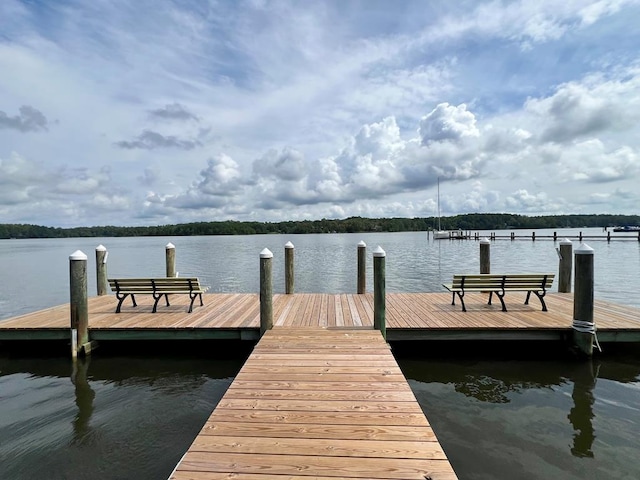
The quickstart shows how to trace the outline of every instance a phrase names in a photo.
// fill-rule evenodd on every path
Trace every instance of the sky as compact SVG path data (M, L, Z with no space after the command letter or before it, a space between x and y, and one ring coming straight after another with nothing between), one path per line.
M231 220L271 222L362 217L424 217L470 213L511 213L527 215L595 214L640 214L640 0L425 1L421 0L250 1L216 0L1 0L0 5L0 223L22 223L61 227L109 225L136 226Z

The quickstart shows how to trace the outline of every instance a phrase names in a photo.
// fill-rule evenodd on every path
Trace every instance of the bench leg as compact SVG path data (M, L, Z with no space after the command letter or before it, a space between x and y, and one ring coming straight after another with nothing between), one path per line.
M152 295L154 299L154 303L152 311L152 313L156 313L157 309L157 307L159 300L166 294L159 294L153 293Z
M526 305L530 304L529 303L531 292L532 291L528 291L527 294L526 299L524 303Z
M499 299L501 303L503 312L506 312L507 310L504 300L505 293L504 292L500 293L501 292L495 292Z
M547 308L544 298L546 292L542 291L544 292L540 293L536 291L532 292L538 297L541 303L542 307L542 311L548 311Z
M200 302L200 306L201 306L205 305L203 304L202 293L189 293L189 294L191 301L189 308L188 313L192 312L194 302L196 298L199 298Z
M132 300L133 306L137 308L137 305L134 294L124 294L116 292L116 297L119 301L116 309L116 313L120 313L122 304L128 295L130 295Z
M455 292L454 295L454 300L455 298L455 294L457 294L460 300L463 312L466 312L466 308L463 297L464 297L464 291L460 292ZM453 302L452 305L454 304Z

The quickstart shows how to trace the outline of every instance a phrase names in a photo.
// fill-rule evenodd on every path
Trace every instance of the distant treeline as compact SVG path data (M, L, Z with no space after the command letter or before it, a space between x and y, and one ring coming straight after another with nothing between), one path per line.
M351 217L335 221L330 219L278 222L243 222L233 221L188 223L172 225L136 227L104 226L65 228L60 228L23 224L0 224L0 239L19 238L115 237L142 236L240 235L263 234L347 233L417 231L435 230L438 221L435 217L419 218L373 218ZM640 225L640 215L574 215L528 216L509 214L493 214L479 213L445 217L441 218L441 229L446 230L492 230L515 229L607 227L623 225Z

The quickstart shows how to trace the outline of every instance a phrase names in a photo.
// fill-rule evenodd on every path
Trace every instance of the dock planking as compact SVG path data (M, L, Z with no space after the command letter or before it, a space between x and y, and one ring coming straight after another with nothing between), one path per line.
M459 305L451 305L451 293L386 293L387 338L391 341L414 340L560 340L570 333L573 319L573 294L550 293L546 296L549 312L543 312L535 305L524 305L524 294L512 293L506 297L509 312L500 312L500 305L486 305L486 294L467 294L467 312L461 312ZM113 295L89 297L89 325L91 338L96 340L229 339L257 340L259 336L259 294L220 293L204 295L204 306L194 308L193 313L187 313L188 297L175 295L169 307L160 305L157 313L151 313L153 299L141 297L137 308L125 303L120 314L115 313L117 301ZM324 294L298 293L293 295L277 294L273 297L274 325L294 327L343 327L348 328L369 327L373 326L373 294ZM0 321L0 340L23 339L69 339L69 305L62 305ZM597 300L594 306L594 317L600 341L640 341L640 309Z
M275 327L264 335L171 476L175 480L195 479L242 478L265 480L280 478L297 479L322 478L452 480L457 478L445 454L380 332L363 328Z
M193 479L244 478L253 480L363 478L455 480L456 475L381 334L373 329L373 294L313 294L301 293L292 295L276 294L273 299L274 327L264 335L172 475L175 480ZM386 298L387 336L389 340L559 340L571 333L573 295L554 293L547 294L548 313L524 303L524 295L508 295L509 312L502 312L500 306L486 304L486 296L479 294L466 295L468 312L461 312L459 305L451 305L450 293L387 293ZM259 296L255 294L205 294L204 305L187 314L187 298L179 296L152 314L152 303L140 298L139 306L124 305L120 314L115 314L116 300L113 295L89 298L90 336L97 340L236 339L259 340ZM69 339L69 305L63 305L0 321L0 339ZM594 315L600 341L640 341L640 309L595 300Z

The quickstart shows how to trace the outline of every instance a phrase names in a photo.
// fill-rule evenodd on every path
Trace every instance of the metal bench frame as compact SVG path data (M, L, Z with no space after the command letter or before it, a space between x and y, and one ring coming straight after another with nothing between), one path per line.
M120 313L122 304L128 295L130 296L134 307L138 306L134 295L152 295L154 302L152 312L156 314L158 303L163 296L166 302L166 306L170 306L168 294L188 294L190 298L190 303L188 313L192 312L195 299L199 298L201 307L203 304L202 294L206 292L209 288L200 286L199 279L195 277L186 278L178 277L167 277L165 278L119 278L108 279L111 288L119 301L116 309L116 313Z
M492 299L494 292L498 297L502 306L502 311L507 311L504 298L507 291L526 291L527 293L525 304L529 303L531 293L534 293L540 301L542 306L542 311L548 311L544 298L547 290L551 287L555 274L467 274L469 275L455 274L451 284L442 284L445 288L452 292L452 305L455 305L455 298L458 294L462 307L462 311L467 312L464 300L464 296L465 292L476 292L489 293L488 305L492 305Z

